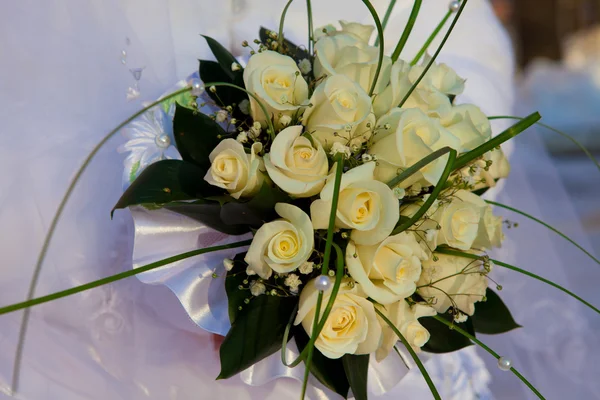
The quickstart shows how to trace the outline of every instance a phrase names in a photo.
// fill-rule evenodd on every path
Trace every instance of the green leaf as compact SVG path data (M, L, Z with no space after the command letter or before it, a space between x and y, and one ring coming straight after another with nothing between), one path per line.
M450 329L445 325L432 317L419 318L419 321L430 333L430 340L423 346L423 350L432 353L447 353L456 351L473 344L469 339L458 332ZM471 319L470 317L465 323L453 323L457 326L474 336L475 334ZM442 314L438 314L438 316L448 321L452 321L453 317L447 313Z
M249 290L240 290L239 285L248 286L243 284L244 280L248 279L246 272L247 265L244 259L247 253L245 252L236 255L234 258L234 266L231 271L227 271L227 276L225 280L225 288L228 300L228 311L231 324L234 324L237 316L244 310L245 305L244 300L250 296ZM241 306L242 310L239 309Z
M475 308L475 313L471 318L475 332L486 334L498 334L507 332L520 327L514 320L509 310L502 301L498 294L489 288L486 290L486 301L476 303Z
M184 107L177 104L173 123L174 127L174 134L177 148L183 159L184 160L198 165L208 170L210 167L209 155L220 142L226 134L222 127L205 114Z
M224 71L219 63L212 61L200 60L199 71L200 78L204 82L224 82L232 84L245 88L242 74L237 75L232 80L229 75ZM244 92L235 88L223 86L219 86L215 94L207 88L206 94L219 106L224 106L238 104L249 97ZM239 120L243 120L248 117L240 111L238 107L233 108L233 116Z
M221 371L217 379L227 379L246 369L279 350L281 346L284 333L290 315L298 302L298 297L282 297L262 295L251 300L249 304L245 304L237 315L231 327L220 348Z
M217 60L222 69L227 75L231 80L235 80L236 76L242 74L242 69L237 71L233 71L231 67L233 63L237 63L237 61L233 55L224 47L220 43L214 39L206 35L202 35L206 40L213 54Z
M112 211L134 205L160 205L176 201L196 199L209 194L214 194L216 188L209 185L203 178L207 171L189 162L177 160L162 160L148 166L129 187L123 194Z
M239 235L250 232L250 227L247 225L233 225L225 223L222 218L222 207L218 202L210 201L206 199L203 199L192 202L174 202L167 204L161 207L188 217L200 222L215 230L230 235Z
M347 354L342 357L343 366L355 400L368 400L367 383L369 362L370 354L362 355L355 355Z
M275 204L281 202L290 203L291 199L287 194L276 187L271 186L265 181L258 193L248 201L244 202L240 202L236 200L224 204L221 213L221 217L225 223L232 225L237 224L246 224L254 227L258 227L264 223L277 217L274 210Z
M333 391L341 395L342 397L347 398L350 385L347 378L343 363L341 359L330 359L326 357L315 348L310 366L310 372L324 385ZM299 352L302 352L308 343L309 338L301 325L295 328L294 335Z

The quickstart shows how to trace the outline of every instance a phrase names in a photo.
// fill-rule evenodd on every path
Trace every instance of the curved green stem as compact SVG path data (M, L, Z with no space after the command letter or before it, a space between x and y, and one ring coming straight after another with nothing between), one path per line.
M480 341L474 336L465 331L458 326L451 323L445 319L435 315L434 318L438 321L444 324L449 327L449 329L453 330L463 335L482 348L497 359L502 358L496 352ZM539 399L546 400L537 389L525 378L513 367L511 367L510 371L517 376L533 393L537 395Z
M546 124L540 122L536 122L536 124L542 127L558 134L564 137L572 142L582 150L586 155L596 166L600 171L600 164L586 147L570 135L555 128ZM522 117L510 116L488 116L488 120L510 119L517 120L522 120Z
M417 365L423 376L433 396L437 400L441 400L440 396L423 364L410 345L394 324L378 309L374 306L376 312L393 331L398 337L402 342L411 355L413 359Z
M448 153L452 150L450 147L444 147L430 154L417 162L405 170L386 184L391 188L393 188L429 164L444 155Z
M402 232L414 225L429 209L433 204L443 189L453 168L456 158L457 151L452 148L449 152L448 160L445 168L433 191L425 202L415 214L407 221L395 229L392 233L394 235Z
M114 135L131 122L150 109L168 100L186 92L191 91L192 87L186 87L170 94L161 99L154 102L134 114L111 131L95 146L85 159L69 185L65 194L63 197L51 222L36 263L28 291L27 300L31 300L35 294L35 292L43 264L48 250L59 220L79 180L97 153ZM18 389L21 362L24 343L27 331L30 312L29 308L26 308L22 317L13 370L12 391L16 393Z
M378 36L379 48L379 52L378 65L374 77L374 79L369 92L369 96L372 96L375 90L376 86L381 70L383 62L384 54L384 41L383 28L380 20L375 9L372 5L369 0L361 0L367 7L373 18L376 25Z
M572 297L593 310L600 315L600 309L597 308L572 292L553 282L540 276L514 266L495 259L489 259L495 264L528 276L545 283L563 292ZM443 254L452 255L467 258L480 260L483 258L476 255L454 250L443 248L437 248L435 252Z
M283 32L285 20L288 9L293 1L294 0L289 0L286 4L282 12L280 19L279 29L278 36L278 48L281 52L283 50L284 38L284 34Z
M398 106L400 109L409 98L425 76L434 63L448 39L460 17L465 7L469 0L464 0L457 14L442 41L438 47L435 53L427 65L422 73L417 80L412 86Z
M528 218L540 224L554 232L575 246L597 263L600 264L600 260L599 260L589 252L573 240L555 228L544 222L522 211L506 205L494 201L486 200L486 202L492 205L506 209L519 214Z
M386 11L382 22L382 27L384 31L390 18L392 12L397 0L391 0ZM379 43L379 37L375 40L375 45L376 47Z
M417 64L417 63L425 53L433 41L437 36L440 32L443 27L447 22L450 18L452 14L452 11L448 11L440 23L436 27L415 57L411 62L412 67Z
M415 0L409 19L406 25L402 35L394 51L391 56L392 62L396 62L406 44L414 26L420 10L422 4L422 0Z
M472 150L462 155L458 158L454 168L459 169L465 166L469 163L482 156L489 151L499 146L503 143L515 137L527 129L541 119L541 116L537 111L524 118L500 134Z
M311 55L313 54L313 43L314 37L313 39L314 31L312 13L312 11L311 0L306 0L307 11L308 33L308 41L307 45L308 49L308 54Z

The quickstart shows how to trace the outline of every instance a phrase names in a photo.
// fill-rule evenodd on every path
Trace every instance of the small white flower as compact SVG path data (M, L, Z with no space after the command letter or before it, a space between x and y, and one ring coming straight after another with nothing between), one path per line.
M230 124L236 125L235 124L237 123L237 119L233 118L230 120Z
M314 262L310 262L308 261L304 263L299 267L299 272L302 274L309 274L313 272L314 266Z
M259 296L265 293L266 291L266 286L262 283L258 281L253 281L250 286L250 291L253 296Z
M365 153L364 155L363 153L361 157L363 162L369 162L373 160L373 156L369 154Z
M244 100L240 102L238 106L240 110L243 114L248 115L250 111L250 105L249 100L245 99Z
M241 68L240 64L236 63L238 62L233 62L231 66L231 70L235 72L235 71L239 71Z
M212 93L216 93L216 88L213 84L213 86L210 86L209 89Z
M406 193L405 189L403 188L397 187L393 189L394 195L397 197L395 198L401 199L405 197Z
M228 112L224 110L218 110L215 117L216 122L220 122L219 123L223 122L227 119L228 115Z
M346 157L350 157L351 155L351 151L349 147L342 144L338 142L334 142L331 149L330 154L334 156L340 153L346 156Z
M469 186L474 186L475 184L475 178L472 176L463 176L462 178L464 183Z
M258 132L260 132L262 128L261 124L260 123L260 122L255 121L253 124L253 129L257 131Z
M293 293L298 292L298 288L301 283L302 283L297 274L288 274L284 282L284 284L290 288Z
M283 115L280 119L279 121L280 123L283 127L287 127L291 122L292 121L291 117L287 115Z
M408 193L409 195L414 196L419 195L422 190L423 186L419 183L415 183L409 188ZM426 200L424 196L423 201L427 201Z
M239 133L236 139L239 143L247 143L248 141L248 133L244 131L243 131Z
M309 60L305 58L306 59L302 59L298 64L298 66L300 70L303 75L306 75L310 73L312 69L312 66Z
M457 323L462 323L467 321L468 317L468 316L460 312L458 312L454 317L454 322Z
M256 272L249 267L247 267L246 272L247 275L249 276L256 275Z
M234 264L233 260L229 259L230 258L226 258L223 260L223 264L225 268L227 271L231 271L233 268Z

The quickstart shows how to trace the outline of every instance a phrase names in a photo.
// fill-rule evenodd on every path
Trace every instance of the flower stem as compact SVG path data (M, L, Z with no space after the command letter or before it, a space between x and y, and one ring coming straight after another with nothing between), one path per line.
M394 51L391 56L392 62L396 62L405 46L408 39L411 33L417 19L422 4L422 0L415 0L409 19L406 25L402 35Z
M417 80L412 86L398 106L401 108L411 95L420 83L434 63L448 39L460 17L465 7L469 0L464 0L457 14L442 41L438 47L435 53Z
M391 0L389 4L383 19L382 23L382 27L385 31L385 29L390 18L392 12L397 0ZM379 37L375 40L375 45L376 47L379 43Z
M307 45L308 49L308 53L309 55L313 55L313 37L314 33L312 11L311 0L306 0L307 11L308 33L308 41Z
M378 64L371 87L369 92L369 96L372 96L375 90L376 86L381 70L383 62L384 52L384 41L383 28L380 20L375 9L372 5L369 0L361 0L367 7L373 18L377 28L379 47L379 53Z
M279 29L278 36L278 48L281 52L283 50L284 38L284 34L283 32L285 20L288 9L293 1L294 0L289 0L286 4L282 12L280 19Z
M416 65L417 63L425 53L433 41L450 18L452 14L452 11L448 11L440 23L436 27L432 33L428 38L420 50L415 57L411 62L411 65Z
M390 181L386 184L391 188L393 188L432 162L453 150L449 147L444 147L436 151L423 158L405 170Z
M480 341L474 336L465 331L458 326L453 324L437 315L433 316L437 321L442 323L449 327L449 329L457 332L466 337L489 353L497 359L502 358L496 352ZM533 393L537 395L539 399L546 400L537 389L525 378L513 367L511 367L510 371L517 376Z
M393 331L398 337L402 342L411 355L413 359L417 365L423 376L433 396L437 400L442 400L432 380L424 366L419 358L411 346L397 328L378 308L374 306L376 312Z

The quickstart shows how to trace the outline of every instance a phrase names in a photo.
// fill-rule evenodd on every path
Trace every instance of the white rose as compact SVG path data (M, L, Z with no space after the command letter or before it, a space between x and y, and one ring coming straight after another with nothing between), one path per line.
M337 28L334 25L330 24L326 24L328 25L321 26L315 29L313 33L313 37L315 42L316 42L321 38L337 32Z
M248 197L253 195L259 191L264 181L263 173L264 169L263 159L257 155L262 149L262 144L258 143L254 143L251 148L251 154L246 154L243 145L234 139L223 139L210 154L211 167L207 172L204 178L209 184L226 189L233 198Z
M416 289L416 283L419 279L421 274L421 261L427 260L428 256L415 239L412 233L404 232L390 237L378 244L369 246L357 245L352 241L349 242L346 251L346 264L350 275L358 282L369 297L381 304L385 305L394 303L404 299L414 293Z
M389 182L405 169L411 166L433 152L447 146L456 149L460 149L460 141L450 131L442 127L438 119L429 117L419 109L403 109L395 108L377 121L377 133L373 136L373 143L368 152L376 156L378 161L378 166L375 171L375 178L383 182ZM430 163L400 185L405 188L424 179L426 186L435 185L441 176L446 166L448 156L443 156Z
M461 94L464 90L465 79L463 79L451 68L447 65L442 63L438 64L434 63L428 71L425 77L429 83L438 91L448 96L455 96ZM432 58L426 55L421 65L412 67L410 73L410 80L414 82L419 78Z
M300 108L306 101L308 97L308 85L301 75L295 61L291 58L272 51L264 51L251 56L243 74L243 79L247 90L258 98L265 106L270 117L274 118L275 125L279 128L279 121L282 116L291 116L297 113ZM261 122L262 126L266 128L266 119L262 109L252 97L250 97L250 108L252 119Z
M333 76L337 74L345 75L353 81L358 83L365 91L369 91L373 83L379 62L379 49L368 45L364 42L353 35L343 34L335 34L337 35L321 37L316 43L315 49L316 56L314 64L314 70L316 79L326 76ZM391 58L384 56L382 65L375 89L374 93L379 93L388 83L390 78L391 64Z
M283 130L278 134L272 144L270 153L265 155L264 160L267 173L274 183L287 193L297 197L310 197L316 195L323 188L329 169L327 155L319 142L315 141L314 146L308 138L301 136L303 126L292 126Z
M416 304L411 307L404 299L395 303L379 308L380 310L400 332L415 351L419 352L422 346L426 344L430 337L429 332L418 322L418 318L432 316L437 314L435 310L431 307L420 304ZM400 339L383 319L380 318L383 332L383 339L380 346L376 352L376 360L380 362L387 357L395 345Z
M272 270L278 273L288 273L294 271L308 259L312 253L314 245L314 232L309 216L298 207L285 203L276 203L275 210L282 218L262 225L255 234L245 259L250 268L262 278L267 279L271 276Z
M392 232L399 218L399 203L391 189L384 183L374 180L373 175L375 167L375 162L370 162L354 168L343 174L340 187L335 226L344 229L352 229L351 238L356 244L365 245L372 245L382 241ZM311 216L314 229L327 229L328 227L334 189L334 178L332 174L320 194L320 199L314 201L311 205Z
M342 75L335 75L328 78L317 86L310 100L311 105L305 111L302 122L306 127L307 131L316 139L320 141L328 151L334 142L349 146L360 145L370 138L375 121L371 106L371 100L367 93L356 83Z
M429 260L422 263L423 270L418 285L417 293L426 300L432 300L431 304L438 313L444 313L451 307L455 306L465 314L472 316L475 311L475 302L481 301L485 295L488 284L488 280L482 267L483 263L479 260L456 256L434 253L438 257L438 261Z
M510 164L504 153L501 149L494 149L484 155L484 160L479 160L476 164L476 172L474 176L476 183L473 190L489 187L496 187L496 180L506 178L510 172ZM463 176L472 173L468 167L463 170ZM486 172L485 168L487 161L491 161L491 164Z
M441 124L460 140L461 144L460 152L465 152L469 151L490 140L492 136L492 131L490 123L486 115L477 106L470 104L465 104L447 108L442 108L437 112L431 113L439 117Z
M415 69L408 63L399 59L391 68L389 85L383 89L375 97L373 103L373 109L376 116L378 118L397 107L415 83L419 76L411 72ZM435 89L427 74L403 105L402 108L418 108L427 113L429 111L452 107L448 96Z
M350 35L364 43L368 44L373 33L375 29L375 26L362 24L355 22L351 22L343 20L339 20L340 24L342 28L341 33Z
M480 210L478 230L477 234L473 242L471 247L481 249L490 249L493 247L500 247L504 237L502 229L503 225L503 221L502 217L493 215L492 207L485 202L481 197L464 190L459 190L454 195L457 199L471 204Z
M377 317L373 303L367 300L367 295L361 290L360 285L349 285L347 281L343 281L325 325L315 342L315 346L326 358L337 359L346 354L369 354L377 350L380 344L382 333L382 329ZM302 291L300 296L298 313L295 320L295 325L301 324L310 337L312 333L316 306L319 291L315 288L314 279L306 284ZM321 316L328 302L331 291L324 293L320 312Z

